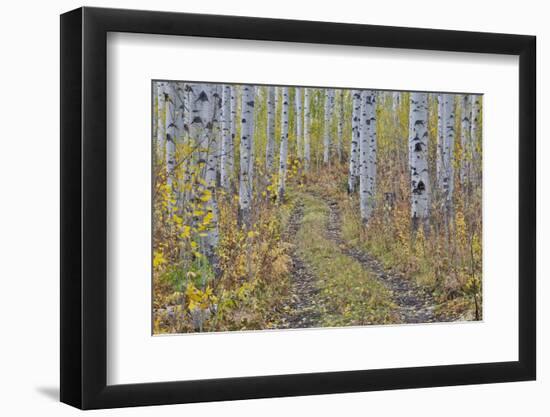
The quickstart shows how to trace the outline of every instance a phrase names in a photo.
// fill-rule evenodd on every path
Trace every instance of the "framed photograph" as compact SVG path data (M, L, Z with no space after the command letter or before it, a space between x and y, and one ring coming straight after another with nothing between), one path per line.
M85 7L61 15L61 401L85 409L534 380L536 373L535 37L528 36L242 17L92 8Z

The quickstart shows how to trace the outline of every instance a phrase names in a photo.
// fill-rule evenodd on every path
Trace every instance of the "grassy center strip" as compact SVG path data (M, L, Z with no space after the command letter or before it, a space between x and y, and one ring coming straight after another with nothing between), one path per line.
M318 284L322 322L323 326L337 326L379 324L396 323L395 305L392 301L391 292L356 261L342 253L337 244L327 239L326 234L329 209L323 201L309 194L297 193L294 197L303 203L303 219L295 239L299 255L309 266L319 279Z

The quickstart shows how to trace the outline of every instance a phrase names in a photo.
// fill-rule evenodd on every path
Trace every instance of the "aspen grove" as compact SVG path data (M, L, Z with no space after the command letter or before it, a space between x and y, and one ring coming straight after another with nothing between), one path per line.
M482 133L483 105L481 95L311 87L267 86L169 81L152 81L152 220L153 328L154 334L221 331L482 320Z

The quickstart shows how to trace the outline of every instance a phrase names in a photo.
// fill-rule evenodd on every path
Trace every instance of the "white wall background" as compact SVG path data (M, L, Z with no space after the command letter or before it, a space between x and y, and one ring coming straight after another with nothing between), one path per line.
M2 129L0 159L0 252L1 256L0 319L2 338L0 345L0 411L5 415L76 416L76 410L58 403L59 271L59 14L82 5L78 1L60 0L54 3L31 1L5 2L0 18L1 75L0 125ZM550 181L550 164L542 165L545 156L550 157L550 145L542 140L548 130L543 131L541 120L550 98L550 88L541 75L548 72L550 29L544 2L532 0L491 2L464 0L443 5L438 0L357 2L350 0L303 2L284 0L265 2L250 0L204 0L195 3L172 0L146 0L98 1L89 0L86 5L316 20L531 34L538 35L538 172L538 223L539 361L537 382L320 396L100 411L93 415L159 416L164 415L238 416L321 415L399 415L416 416L515 415L544 416L550 411L547 394L550 390L550 327L547 323L550 313L549 303L543 304L544 296L550 293L550 263L544 258L550 249L550 219L541 214L550 211L550 193L544 185Z

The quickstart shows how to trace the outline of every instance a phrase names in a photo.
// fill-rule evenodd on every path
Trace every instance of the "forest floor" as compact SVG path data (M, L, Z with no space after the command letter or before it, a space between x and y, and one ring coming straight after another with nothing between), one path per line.
M312 272L310 267L305 264L301 256L297 253L296 244L293 244L293 248L291 255L292 268L290 274L292 278L289 302L284 308L285 312L280 328L303 328L316 327L319 325L320 313L317 304L317 297L319 290L317 286L317 278ZM289 220L286 233L286 238L291 241L297 234L302 222L304 208L302 203L296 202Z
M346 242L342 236L341 211L338 202L325 193L307 192L297 192L294 197L294 208L289 220L286 237L293 245L291 252L292 266L291 275L292 279L289 300L284 309L285 313L278 328L299 328L337 326L350 323L355 324L417 323L445 321L435 313L437 304L431 294L400 273L385 269L380 262L370 254ZM348 302L349 294L341 296L348 291L363 294L365 299ZM339 306L338 301L344 301L345 306Z
M327 231L327 236L338 244L344 254L357 261L391 291L393 300L397 307L397 313L399 317L399 322L404 323L422 323L440 321L434 313L436 306L435 300L429 293L416 285L411 280L398 273L384 269L381 263L367 252L350 246L344 241L341 235L342 225L339 207L337 202L330 200L324 200L330 209L329 221Z

